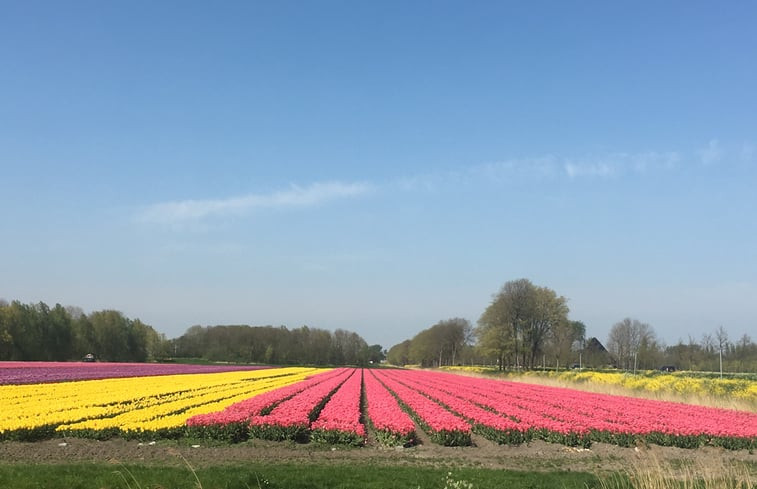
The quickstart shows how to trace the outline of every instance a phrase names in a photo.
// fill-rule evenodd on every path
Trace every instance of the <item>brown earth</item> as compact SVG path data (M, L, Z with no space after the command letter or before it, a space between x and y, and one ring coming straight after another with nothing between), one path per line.
M273 463L361 464L448 467L476 467L496 469L540 471L579 471L597 473L628 471L652 464L683 468L722 467L734 462L746 462L749 471L757 477L757 454L745 450L737 451L708 447L693 450L658 446L626 448L596 442L590 449L577 449L539 441L519 446L503 446L474 435L474 447L442 447L421 438L421 444L408 448L387 448L370 445L358 448L252 440L238 444L160 440L155 442L142 442L117 439L102 441L75 438L55 439L31 443L17 442L0 442L0 464L116 463L154 465L189 465L196 468L209 466L250 462Z

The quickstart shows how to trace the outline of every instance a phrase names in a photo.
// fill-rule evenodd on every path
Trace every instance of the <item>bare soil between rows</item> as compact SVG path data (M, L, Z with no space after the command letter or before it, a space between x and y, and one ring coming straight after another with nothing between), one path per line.
M467 467L507 470L544 471L575 471L601 473L628 471L650 463L676 467L724 466L733 462L747 462L751 472L757 471L757 455L746 450L734 451L711 447L697 449L651 446L625 448L596 442L590 449L577 449L539 441L517 446L500 445L474 435L474 445L469 447L443 447L421 439L421 444L408 448L389 448L377 446L351 447L319 445L315 443L271 442L257 439L237 444L223 444L190 440L145 442L117 439L103 441L75 438L61 438L37 442L0 442L0 464L45 464L102 463L174 466L190 465L195 468L232 464L256 463L267 464L335 464L396 466Z

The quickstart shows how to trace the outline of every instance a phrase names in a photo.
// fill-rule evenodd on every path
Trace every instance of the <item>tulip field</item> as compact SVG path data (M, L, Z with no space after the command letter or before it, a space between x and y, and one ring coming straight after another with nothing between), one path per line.
M247 370L256 370L267 367L252 366L246 367L223 365L150 364L140 363L99 363L39 362L0 362L0 385L9 384L31 384L38 383L132 377L141 377L176 374L207 373Z
M370 443L405 446L417 444L422 432L433 443L448 446L470 446L477 435L499 444L518 445L535 439L584 448L596 442L627 446L643 443L692 448L708 445L736 449L757 449L757 413L590 393L575 390L417 370L342 368L257 368L230 366L75 364L0 362L0 439L30 441L64 436L103 439L115 437L146 439L187 437L219 439L234 442L252 438L360 446Z

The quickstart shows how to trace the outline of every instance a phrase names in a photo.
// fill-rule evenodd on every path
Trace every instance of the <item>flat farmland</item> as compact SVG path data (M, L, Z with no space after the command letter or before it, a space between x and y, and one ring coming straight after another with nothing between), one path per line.
M360 467L413 467L441 471L524 471L543 474L584 473L594 477L633 470L652 461L681 469L739 462L750 472L757 470L757 413L582 392L576 390L417 370L347 368L321 369L301 367L207 371L192 370L150 374L135 370L134 375L80 381L73 364L68 365L70 379L20 383L0 382L1 471L30 464L113 463L183 467L185 471L253 463L266 467L312 464L332 471ZM471 473L463 477L479 487L490 487ZM28 378L34 368L56 368L39 364L26 366ZM6 371L18 377L18 364ZM98 368L88 364L82 371Z

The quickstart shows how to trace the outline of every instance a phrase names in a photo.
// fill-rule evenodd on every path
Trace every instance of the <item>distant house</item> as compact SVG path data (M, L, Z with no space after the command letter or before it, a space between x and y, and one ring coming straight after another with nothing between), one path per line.
M590 368L600 368L610 366L614 366L615 363L612 356L600 341L595 337L591 337L586 342L583 352L583 366Z

